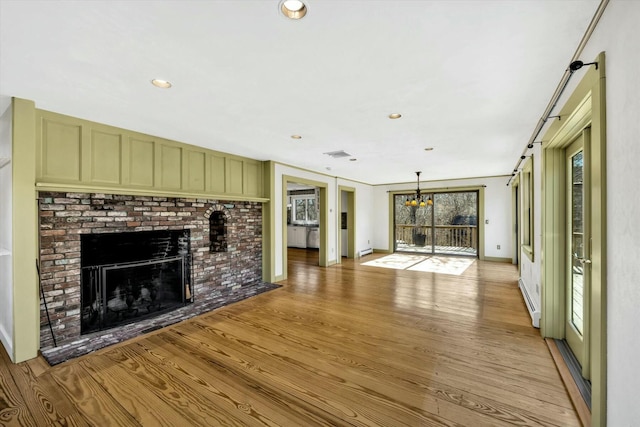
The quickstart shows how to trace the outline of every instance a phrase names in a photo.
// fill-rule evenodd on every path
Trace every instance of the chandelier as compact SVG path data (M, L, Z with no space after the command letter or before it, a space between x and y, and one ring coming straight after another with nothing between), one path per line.
M430 196L426 199L421 195L421 191L419 185L419 180L421 172L417 171L419 172L415 172L417 176L417 189L412 199L409 195L405 201L405 206L420 207L425 207L426 205L433 206L433 201Z

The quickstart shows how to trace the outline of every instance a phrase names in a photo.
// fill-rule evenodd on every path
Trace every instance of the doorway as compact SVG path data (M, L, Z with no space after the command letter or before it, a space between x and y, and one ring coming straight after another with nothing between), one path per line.
M590 312L588 303L590 284L590 273L589 244L591 240L589 222L589 212L587 208L589 204L589 165L585 157L584 146L589 140L590 128L585 128L577 139L565 149L567 179L565 191L566 197L566 210L567 232L565 248L566 266L565 296L566 300L565 317L565 336L568 345L581 367L581 377L589 381L589 349L587 345L589 336Z
M479 193L477 189L467 191L443 192L426 193L424 203L413 203L412 194L395 194L393 199L394 215L394 252L407 252L425 254L436 254L478 256L478 246L479 238L478 233Z
M355 241L355 199L356 195L354 187L349 187L340 185L338 188L340 194L338 208L340 215L338 222L340 228L338 238L338 248L340 248L340 252L336 262L341 262L342 257L351 258L356 258Z
M315 246L317 241L317 250L318 266L329 266L328 241L328 219L329 215L328 200L328 187L326 183L293 176L282 175L282 249L283 269L282 276L279 276L279 280L286 280L287 275L288 243L293 238L297 240L298 247L306 246L311 236L311 245ZM310 196L304 196L308 201L296 203L301 213L294 211L294 202L288 198L287 194L291 186L306 190L313 189L315 194L312 201L309 201ZM305 229L298 231L298 236L290 235L288 219L297 218L298 226L316 225L309 223L315 221L314 214L309 215L310 206L317 211L317 226L310 237L309 230ZM306 214L302 213L306 208Z
M591 384L591 416L593 425L606 425L606 192L605 147L606 141L604 52L596 60L597 65L589 68L558 114L561 118L549 127L542 139L542 269L541 273L542 293L541 334L546 337L564 341L579 364L579 379L589 379Z

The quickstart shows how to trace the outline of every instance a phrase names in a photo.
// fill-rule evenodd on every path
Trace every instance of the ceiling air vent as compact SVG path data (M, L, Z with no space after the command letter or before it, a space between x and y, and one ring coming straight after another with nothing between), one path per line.
M328 155L333 158L338 158L351 157L351 155L342 150L337 151L329 152L322 153Z

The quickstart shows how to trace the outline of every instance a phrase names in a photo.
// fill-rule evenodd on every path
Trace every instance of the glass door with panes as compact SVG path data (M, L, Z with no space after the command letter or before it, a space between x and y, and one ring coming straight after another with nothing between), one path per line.
M584 138L589 135L584 133L566 149L567 171L567 186L566 191L567 209L566 282L566 317L565 332L567 343L583 368L582 376L588 380L588 348L589 318L588 301L590 277L590 255L589 251L590 235L588 209L584 208L588 205L588 178L584 148Z
M465 191L463 192L423 193L424 203L412 204L412 194L395 194L394 199L394 251L430 254L478 255L478 229L477 225L478 211L478 191Z

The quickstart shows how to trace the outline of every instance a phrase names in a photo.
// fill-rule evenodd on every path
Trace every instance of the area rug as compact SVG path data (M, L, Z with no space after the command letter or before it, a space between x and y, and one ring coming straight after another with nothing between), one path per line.
M407 269L412 266L424 261L428 258L425 256L414 255L394 253L374 260L363 263L361 265L394 269Z
M462 275L466 269L473 264L477 260L474 258L450 257L440 256L433 256L421 262L408 268L408 270L415 271L429 272L453 275Z

